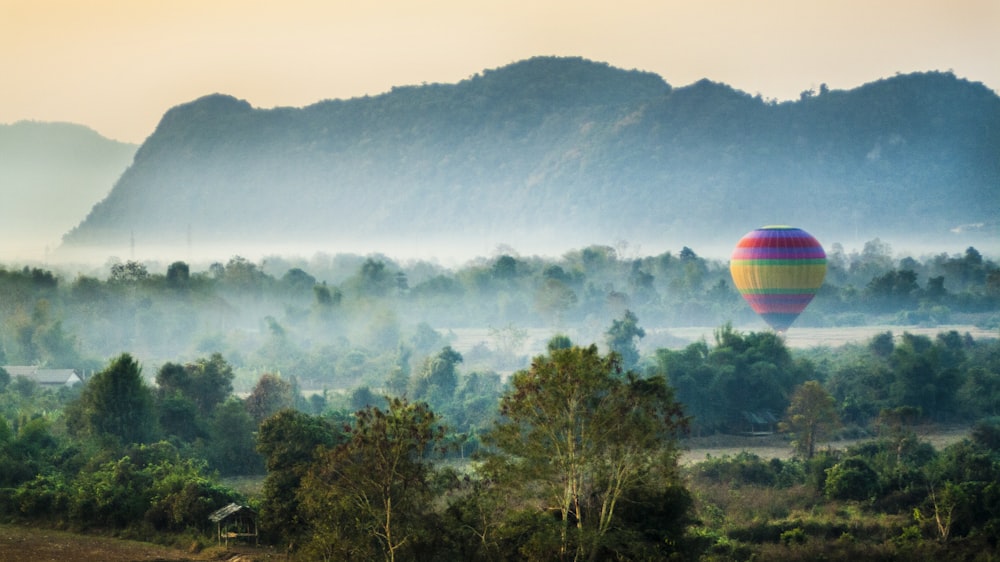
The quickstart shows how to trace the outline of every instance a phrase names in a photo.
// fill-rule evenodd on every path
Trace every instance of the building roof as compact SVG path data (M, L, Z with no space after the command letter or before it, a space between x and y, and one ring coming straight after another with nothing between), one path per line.
M253 510L248 507L234 503L231 503L226 506L216 511L209 515L209 519L213 522L217 523L235 514L245 510L251 514L256 514Z
M82 379L74 369L50 369L40 368L36 366L2 366L12 378L20 376L33 380L43 385L72 385L82 382Z

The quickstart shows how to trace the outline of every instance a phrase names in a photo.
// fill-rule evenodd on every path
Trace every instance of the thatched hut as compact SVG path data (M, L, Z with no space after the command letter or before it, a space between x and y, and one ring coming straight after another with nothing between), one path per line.
M227 547L230 540L241 540L249 542L252 537L254 545L258 544L259 536L257 524L257 513L249 507L234 503L230 504L210 514L209 519L217 525L217 537L220 545L224 542Z

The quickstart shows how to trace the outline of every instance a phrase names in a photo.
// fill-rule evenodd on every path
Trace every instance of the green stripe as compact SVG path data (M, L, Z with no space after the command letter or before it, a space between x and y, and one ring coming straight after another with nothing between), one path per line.
M798 266L803 265L810 266L827 265L827 260L823 258L815 259L798 259L792 258L790 259L766 259L732 260L731 264L741 266L757 265L780 266Z

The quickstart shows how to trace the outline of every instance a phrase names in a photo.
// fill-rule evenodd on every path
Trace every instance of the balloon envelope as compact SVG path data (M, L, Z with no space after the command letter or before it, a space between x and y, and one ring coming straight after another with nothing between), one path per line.
M816 239L803 230L787 226L765 226L746 234L738 243L731 256L730 269L735 286L755 311L776 331L784 332L812 300L824 280L827 262L824 250Z

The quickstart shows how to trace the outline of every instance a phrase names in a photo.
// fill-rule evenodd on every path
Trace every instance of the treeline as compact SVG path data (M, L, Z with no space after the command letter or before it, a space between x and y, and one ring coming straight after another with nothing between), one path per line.
M985 417L1000 415L1000 355L996 340L977 340L952 330L933 336L886 332L877 335L864 344L852 344L833 349L814 349L792 353L773 332L739 333L727 325L716 331L714 345L701 341L679 350L657 349L653 370L666 373L686 411L692 416L695 434L765 431L774 429L776 420L786 409L795 388L809 381L819 381L835 401L838 418L856 435L865 436L882 412L907 406L920 413L915 417L925 422L968 424Z
M382 388L385 374L397 366L411 370L446 345L454 345L463 329L489 330L476 345L462 348L467 364L479 370L508 373L527 364L528 356L541 350L545 337L564 332L578 341L603 341L603 329L631 309L651 331L640 347L646 352L683 343L669 337L669 328L687 326L763 326L733 288L726 264L700 257L690 248L649 257L634 257L625 243L616 248L600 245L572 251L557 259L519 256L509 251L450 270L429 262L398 263L384 256L318 255L307 261L270 257L258 264L237 256L198 272L185 262L166 264L111 261L104 269L70 274L36 268L0 269L0 364L98 370L105 359L127 350L149 366L221 352L235 369L237 391L248 392L262 371L292 374L308 389L349 389L362 384ZM972 247L959 254L895 259L887 245L875 239L853 254L832 244L827 282L795 326L855 326L870 323L931 326L952 323L973 324L985 328L1000 327L1000 269ZM537 339L529 341L529 328Z

